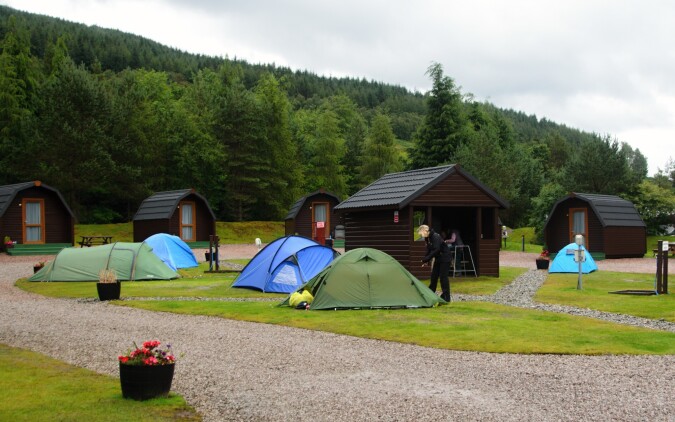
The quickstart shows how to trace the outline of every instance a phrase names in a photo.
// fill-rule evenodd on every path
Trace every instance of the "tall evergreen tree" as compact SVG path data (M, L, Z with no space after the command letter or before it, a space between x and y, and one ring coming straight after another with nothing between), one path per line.
M290 129L290 104L286 93L277 79L272 74L267 74L260 79L255 90L257 96L262 118L262 123L265 133L260 149L266 157L267 168L261 173L261 178L265 179L270 188L265 191L256 191L258 206L253 217L257 219L268 220L277 220L282 218L288 210L289 206L300 196L300 182L302 178L302 168L298 165L296 145L292 141Z
M389 118L385 115L381 113L377 113L372 121L364 150L362 171L364 182L368 184L388 173L399 171L401 167L399 162L395 144L395 138L391 126Z
M461 93L451 78L443 75L443 67L438 63L434 63L428 68L427 73L433 83L433 88L427 98L427 113L414 139L414 145L410 153L411 167L416 168L429 167L454 161L457 149L467 137L467 119L464 112Z
M39 74L38 63L30 54L30 36L23 23L12 16L9 20L8 29L0 46L1 51L0 56L0 184L15 182L29 176L25 165L28 151L34 136L32 119Z

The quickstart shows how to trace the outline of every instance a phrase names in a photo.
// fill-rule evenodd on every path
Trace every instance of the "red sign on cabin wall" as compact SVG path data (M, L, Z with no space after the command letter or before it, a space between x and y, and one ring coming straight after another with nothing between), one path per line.
M398 211L394 211L394 223L398 223L399 221L399 213Z
M317 222L316 223L316 227L319 228L324 228L324 226L325 222L321 221Z

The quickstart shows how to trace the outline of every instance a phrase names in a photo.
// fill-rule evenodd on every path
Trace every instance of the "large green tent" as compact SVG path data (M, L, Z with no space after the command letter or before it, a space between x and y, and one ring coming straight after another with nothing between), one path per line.
M118 280L165 280L179 278L178 274L170 268L158 257L152 252L152 248L145 243L116 242L111 244L86 248L65 248L50 262L43 268L32 276L28 281L98 281L99 273L102 269L111 269L115 270Z
M298 291L308 290L314 297L309 309L399 308L431 307L446 302L428 288L392 257L384 252L369 248L358 248L343 254L305 284ZM281 305L289 305L289 297Z

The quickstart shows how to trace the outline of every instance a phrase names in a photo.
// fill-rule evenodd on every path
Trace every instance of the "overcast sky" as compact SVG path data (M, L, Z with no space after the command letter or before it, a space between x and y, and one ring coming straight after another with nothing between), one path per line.
M476 99L541 117L575 128L610 136L639 149L648 159L650 176L675 156L675 2L667 0L557 0L494 0L336 1L306 0L0 0L0 4L23 10L140 35L184 51L246 60L252 63L272 63L324 75L358 77L393 84L426 93L432 85L424 72L432 62L439 62L464 93L472 93Z

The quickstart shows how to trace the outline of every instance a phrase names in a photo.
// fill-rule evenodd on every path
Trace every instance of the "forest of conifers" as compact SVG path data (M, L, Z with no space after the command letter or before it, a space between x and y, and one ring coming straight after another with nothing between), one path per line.
M323 188L345 198L386 173L452 163L459 164L511 204L500 216L509 227L540 226L554 202L569 192L617 194L635 203L653 233L675 210L675 168L671 163L653 178L647 178L647 161L640 151L608 135L587 133L513 110L501 109L461 92L451 77L444 75L441 64L418 64L434 86L428 93L411 92L402 87L362 79L325 77L268 64L250 64L242 60L189 54L134 35L23 12L0 5L0 185L37 180L60 190L82 224L129 221L144 198L157 191L192 188L207 198L219 221L282 220L292 203L304 194Z

